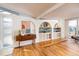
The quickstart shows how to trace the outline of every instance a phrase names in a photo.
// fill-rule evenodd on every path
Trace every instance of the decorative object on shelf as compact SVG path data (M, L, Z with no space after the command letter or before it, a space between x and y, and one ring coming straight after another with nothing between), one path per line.
M54 32L61 32L61 28L54 28Z
M60 28L58 23L56 23L54 27L54 32L61 32L61 28Z
M19 30L19 35L21 35L21 30Z

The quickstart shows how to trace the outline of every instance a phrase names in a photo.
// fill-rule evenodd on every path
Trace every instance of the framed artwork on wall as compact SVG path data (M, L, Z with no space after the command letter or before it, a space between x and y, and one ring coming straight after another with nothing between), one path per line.
M26 34L30 33L31 29L30 31L30 21L22 21L21 24L21 31L22 33L20 34Z

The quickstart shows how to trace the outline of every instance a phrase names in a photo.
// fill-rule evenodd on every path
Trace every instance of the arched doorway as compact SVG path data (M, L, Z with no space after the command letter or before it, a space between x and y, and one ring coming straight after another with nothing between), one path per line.
M52 37L52 29L51 25L47 22L44 22L40 25L39 30L39 36L41 41L43 41L50 40Z

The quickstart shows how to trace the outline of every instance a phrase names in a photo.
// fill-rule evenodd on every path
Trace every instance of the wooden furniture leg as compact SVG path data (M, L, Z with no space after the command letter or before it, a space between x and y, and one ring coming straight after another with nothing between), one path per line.
M20 40L19 42L19 49L20 47Z
M32 44L35 44L35 40L36 39L32 40Z

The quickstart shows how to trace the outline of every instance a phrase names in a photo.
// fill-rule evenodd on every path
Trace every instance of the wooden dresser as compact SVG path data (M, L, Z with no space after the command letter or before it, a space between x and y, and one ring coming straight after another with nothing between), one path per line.
M32 40L32 44L35 44L36 35L34 34L28 34L24 35L17 35L16 37L16 41L19 41L19 46L20 48L20 43L21 41Z

